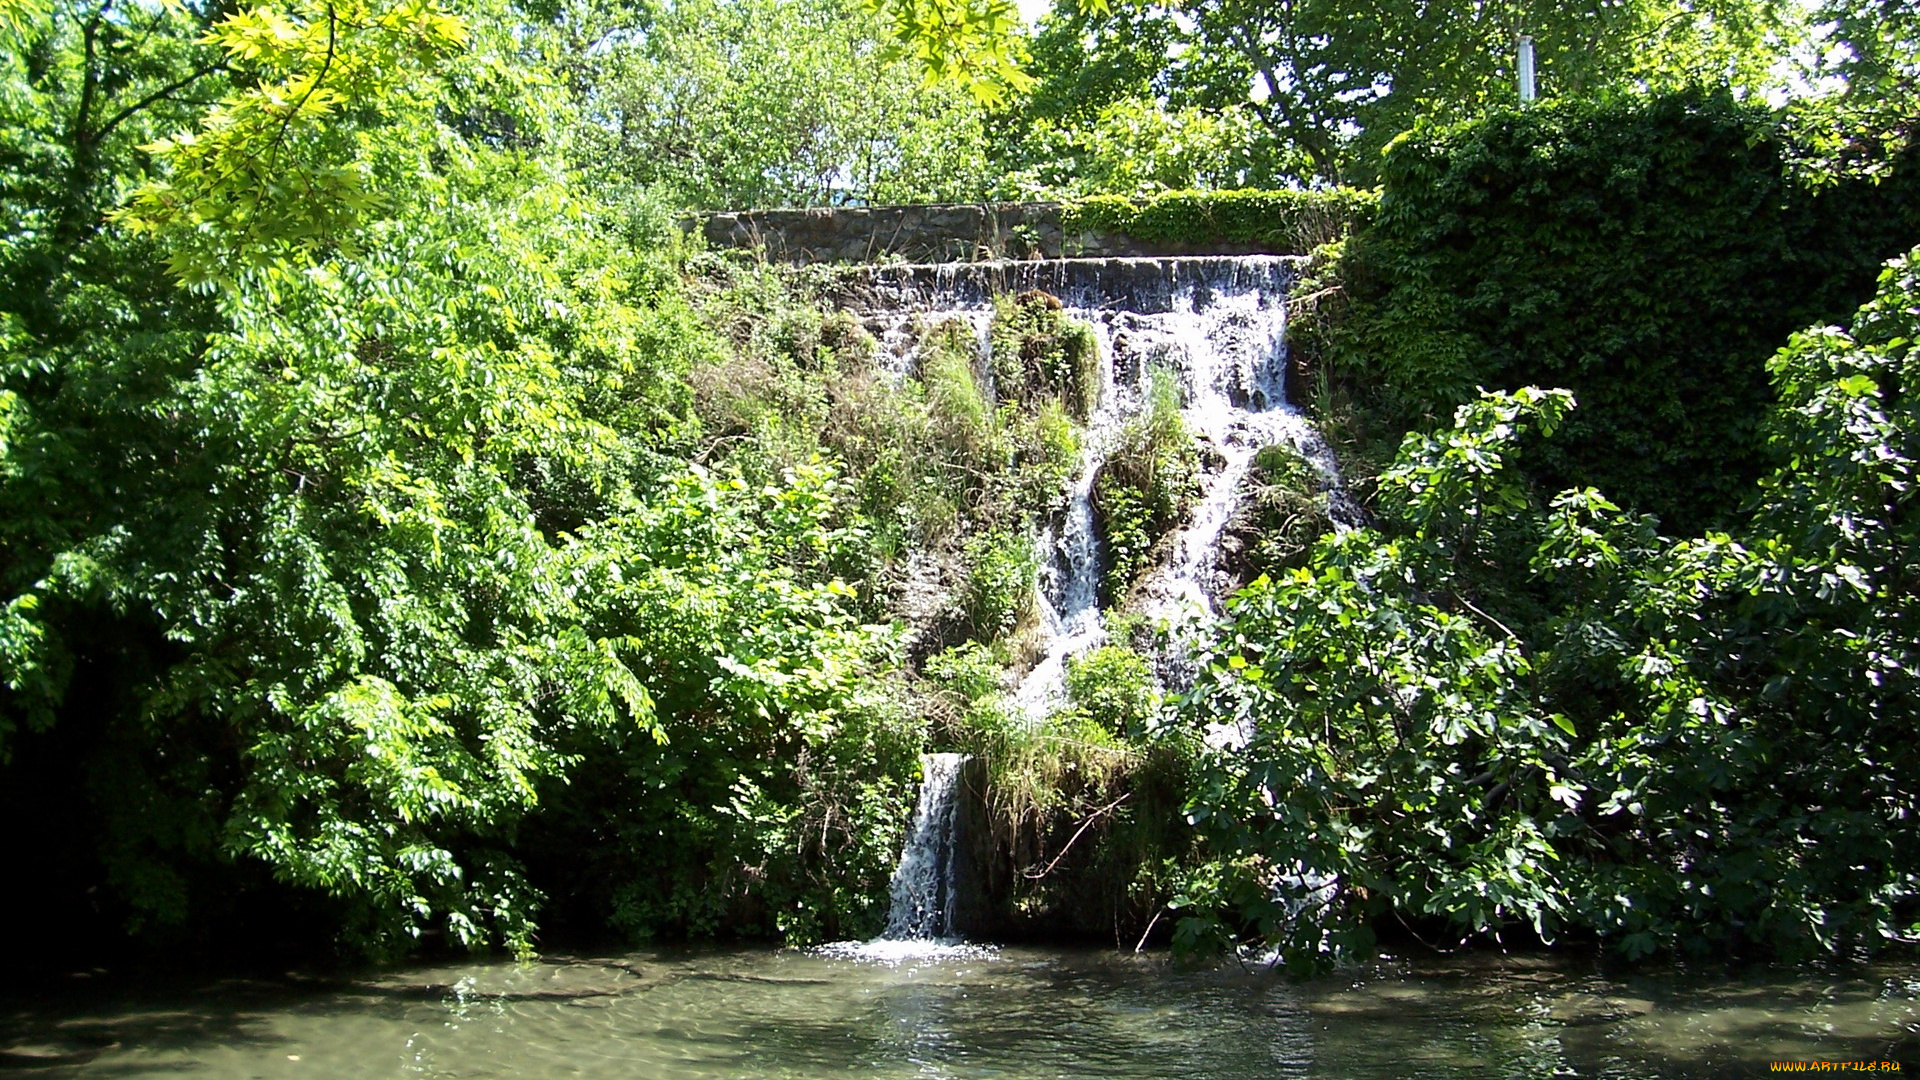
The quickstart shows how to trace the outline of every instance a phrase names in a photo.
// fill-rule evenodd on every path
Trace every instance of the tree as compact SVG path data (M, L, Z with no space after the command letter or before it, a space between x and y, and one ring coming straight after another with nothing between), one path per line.
M980 110L963 87L944 79L927 85L917 65L888 53L883 22L850 0L683 0L632 14L603 13L592 48L582 48L571 80L584 106L579 160L615 183L659 186L675 202L713 208L973 198L985 187Z
M1835 0L1820 7L1820 20L1829 28L1828 43L1838 47L1828 49L1823 58L1824 73L1838 78L1843 86L1834 103L1838 116L1822 118L1850 133L1843 154L1854 167L1884 163L1893 151L1909 142L1916 123L1920 123L1920 36L1920 7L1909 0Z
M841 488L825 466L746 484L687 467L686 366L720 347L689 310L676 264L631 242L620 213L568 177L562 156L575 120L560 89L524 65L525 28L511 12L417 0L294 0L125 29L113 8L27 12L25 59L6 73L9 232L0 271L0 756L8 822L51 816L81 851L44 891L92 894L130 929L158 932L306 903L324 937L391 955L434 933L469 947L530 948L542 890L528 871L523 830L618 816L632 858L757 867L752 887L712 893L738 903L758 889L813 919L775 927L801 938L873 911L916 742L874 672L888 658L889 634L864 624L834 560L861 526L840 518ZM95 133L97 171L66 187L76 131ZM632 782L583 786L620 806L567 801L571 779L611 775ZM671 840L631 825L684 825ZM681 790L651 782L662 775L698 778ZM33 848L27 828L0 837Z
M452 126L476 97L513 111L517 102L488 84L469 21L431 3L337 3L256 7L214 19L206 36L235 85L189 129L148 145L162 169L140 184L101 243L145 258L67 268L53 280L52 315L10 319L6 348L8 442L0 513L9 552L4 660L8 720L102 731L91 760L106 882L139 923L176 923L201 902L195 867L257 860L284 883L337 897L347 926L371 946L390 947L434 926L460 941L526 943L535 896L511 856L512 822L532 804L535 780L564 767L551 726L652 722L644 691L609 641L585 633L571 577L588 553L539 527L519 472L534 460L561 474L611 477L621 441L589 408L596 392L652 409L667 399L641 265L576 225L584 208L559 185ZM73 679L110 681L115 696L75 693ZM33 281L29 262L9 280L11 297ZM168 267L191 291L155 278L148 266ZM126 165L102 189L136 180Z
M1129 83L1129 94L1151 85L1168 104L1218 110L1248 108L1263 126L1262 149L1293 166L1296 182L1370 181L1376 151L1419 117L1453 121L1515 96L1514 62L1516 36L1527 33L1537 41L1541 87L1545 95L1594 95L1621 88L1662 89L1693 82L1727 83L1755 92L1774 86L1776 63L1803 33L1798 9L1776 0L1715 0L1696 4L1643 0L1630 3L1358 4L1340 0L1226 0L1201 5L1122 3L1103 19L1056 15L1034 47L1043 64L1085 48L1063 38L1091 35L1100 61L1079 70L1070 65L1046 66L1032 100L1058 111L1060 100L1086 94L1094 109L1111 90L1088 80L1086 72L1110 72ZM1165 71L1155 77L1144 72L1157 43Z
M1277 179L1270 160L1254 151L1260 140L1250 110L1169 109L1149 98L1122 98L1105 104L1084 120L1060 122L1046 117L1032 118L1014 146L1004 149L1000 163L1008 171L997 180L998 192L1015 197L1068 198L1099 194L1138 196L1170 191L1259 187Z
M1032 81L1021 68L1022 53L1017 30L1021 24L1018 8L1011 0L865 0L869 10L882 14L890 25L899 50L914 57L924 66L931 80L950 79L967 89L983 105L1002 103L1007 92L1026 90ZM1105 0L1088 0L1092 7L1105 7Z

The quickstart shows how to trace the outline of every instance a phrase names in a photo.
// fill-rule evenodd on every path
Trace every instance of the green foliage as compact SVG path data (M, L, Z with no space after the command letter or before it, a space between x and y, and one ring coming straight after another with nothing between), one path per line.
M1820 74L1841 79L1844 88L1837 97L1815 102L1814 115L1823 120L1838 119L1837 127L1851 135L1837 149L1850 167L1860 167L1860 149L1869 149L1868 163L1888 150L1911 144L1920 86L1920 11L1910 0L1832 0L1819 6L1818 15L1829 28Z
M696 403L714 453L760 477L820 455L843 465L853 485L847 510L872 520L867 548L841 564L865 589L870 613L881 614L890 580L910 559L937 561L949 591L937 628L930 609L909 616L942 643L1003 641L1028 623L1036 557L1030 537L1037 519L1057 508L1079 463L1080 433L1062 398L1081 386L1098 386L1092 335L1046 306L1012 305L993 331L1005 371L994 377L992 359L982 364L974 332L963 320L943 320L919 327L919 376L896 379L872 367L872 340L844 315L822 316L815 275L733 267L704 260L700 308L731 346L729 354L695 370Z
M1063 210L1063 228L1069 236L1085 232L1123 234L1143 241L1176 245L1230 244L1259 246L1275 252L1302 253L1335 240L1370 218L1377 200L1372 193L1351 189L1320 191L1259 190L1171 191L1140 200L1114 194L1095 196L1069 203Z
M1017 487L1014 497L1017 506L1036 517L1052 511L1064 503L1070 480L1080 467L1081 435L1073 417L1057 399L1042 400L1036 411L1019 416L1011 433L1014 443L1015 483Z
M1037 557L1029 537L994 529L970 535L963 548L962 557L967 575L959 600L968 631L977 640L990 642L1012 633L1022 621L1031 617Z
M1079 463L1080 435L1072 409L1092 410L1100 383L1093 337L1040 293L1005 302L991 329L992 353L982 362L973 328L955 319L918 326L918 375L893 382L853 355L828 354L806 275L700 265L717 287L699 305L733 347L730 355L695 373L696 401L716 453L756 471L810 449L846 463L851 494L878 519L910 520L893 547L872 549L863 565L869 578L901 575L901 563L938 566L943 591L932 606L908 596L904 610L928 652L915 704L929 719L928 746L974 752L987 762L1000 874L1015 861L1037 871L1046 844L1065 844L1086 816L1104 809L1058 874L1042 886L1014 885L1011 902L1038 910L1130 911L1158 903L1157 878L1133 879L1168 848L1178 788L1160 764L1148 769L1153 808L1137 821L1131 800L1114 807L1146 760L1108 724L1144 730L1153 693L1143 660L1122 651L1103 654L1077 678L1082 706L1036 724L1016 710L1009 697L1010 672L1029 648L1037 555L1031 538L1041 517L1056 510ZM670 879L704 883L683 893L622 894L614 907L622 924L683 933L755 924L751 908L718 903L716 893L741 892L717 863L674 872ZM704 811L655 831L690 836L719 818ZM1178 423L1178 403L1170 384L1162 394L1161 426ZM937 523L922 510L936 503L947 510ZM1127 836L1124 859L1109 843L1112 836ZM700 850L728 850L713 840Z
M1150 196L1158 192L1198 189L1237 189L1270 179L1265 159L1254 150L1260 141L1257 121L1249 109L1166 109L1150 98L1128 97L1105 103L1086 119L1060 120L1022 110L1027 126L999 152L1004 171L997 190L1009 197L1061 199L1095 195Z
M960 510L983 493L977 480L1005 463L1009 439L971 376L971 335L960 326L926 328L937 342L927 379L940 398L938 415L921 379L899 385L873 365L874 341L846 315L824 315L811 278L704 256L693 261L696 309L727 345L695 366L690 379L708 458L718 453L756 479L770 481L820 455L840 463L857 485L857 511L874 522L876 551L958 534Z
M1566 386L1583 402L1564 438L1543 449L1530 467L1548 488L1593 485L1687 533L1726 521L1770 462L1758 426L1769 398L1763 360L1793 328L1838 319L1866 298L1878 263L1920 238L1920 211L1907 170L1881 184L1851 178L1811 186L1789 173L1785 138L1766 112L1719 95L1685 95L1600 104L1550 103L1454 128L1421 128L1387 153L1379 211L1348 248L1353 313L1332 341L1332 359L1358 381L1379 387L1385 410L1403 424L1430 426L1481 387Z
M566 125L555 96L515 74L513 32L483 12L333 6L312 11L257 8L230 17L212 35L225 60L189 45L202 30L182 15L46 12L46 69L7 68L7 106L82 117L81 127L8 119L6 201L30 227L6 234L0 321L5 622L0 628L0 750L67 745L82 759L62 809L97 825L67 887L149 932L228 909L233 884L272 876L288 894L330 898L316 909L355 949L392 954L432 934L469 947L530 947L543 891L637 930L692 931L718 910L742 928L810 937L874 924L906 807L920 731L880 673L896 664L889 633L861 622L863 599L841 576L875 546L851 486L803 453L709 476L673 461L688 439L685 371L726 351L690 312L671 262L630 249L623 212L587 197L535 146ZM858 364L858 329L814 315L767 331L815 368ZM193 116L170 95L218 84L218 66L243 88L154 151L164 173L146 175L131 143ZM102 76L100 41L166 41L127 78ZM103 198L135 189L118 229L99 231ZM679 868L663 898L650 893L660 865ZM590 843L612 822L619 847Z
M1008 93L1029 89L1033 80L1021 69L1022 43L1016 32L1021 23L1020 12L1012 0L866 0L868 10L883 14L890 25L897 53L911 56L926 68L929 83L945 79L965 88L980 104L993 105L1003 102ZM1092 0L1091 6L1104 7L1104 0Z
M781 485L756 488L741 478L682 474L634 511L593 523L581 535L606 558L590 579L594 625L617 638L635 670L645 671L662 738L641 740L618 730L580 730L569 747L580 761L565 784L544 793L549 808L536 823L547 877L565 885L578 922L613 925L633 936L765 933L800 942L871 932L884 920L886 888L910 801L921 733L881 675L895 660L889 629L859 623L854 591L831 571L865 543L859 527L839 522L848 486L822 465L795 470Z
M1180 390L1172 374L1156 369L1147 387L1145 409L1123 429L1120 441L1102 465L1092 493L1096 525L1109 562L1101 583L1106 606L1116 606L1151 566L1156 544L1182 520L1199 492L1200 449L1180 416Z
M1102 387L1102 360L1091 328L1064 315L1059 300L1037 289L1015 297L998 299L992 331L992 363L996 393L1001 400L1029 405L1047 397L1062 402L1075 419L1084 422L1098 406Z
M1038 843L1070 815L1085 815L1113 796L1139 758L1135 746L1116 735L1111 727L1075 709L1063 710L1037 723L1019 714L1006 694L993 656L980 646L970 645L942 653L928 663L928 672L942 685L949 725L941 742L984 759L988 767L988 800L999 849L1019 865L1034 860Z
M921 380L926 392L933 436L949 461L957 485L971 493L969 503L983 496L986 476L1001 464L1005 451L1002 426L993 401L977 373L971 329L963 322L955 319L935 328L922 363Z
M610 425L642 430L671 413L677 372L657 346L689 329L673 302L656 302L657 269L579 225L592 211L548 175L469 142L434 106L462 101L449 79L487 61L445 52L464 32L437 8L403 7L300 16L261 9L227 20L215 36L248 88L157 152L170 171L140 187L126 216L133 235L14 237L39 249L8 264L5 367L11 409L0 527L7 531L6 724L100 730L101 774L143 797L151 820L199 821L191 828L150 829L135 815L108 812L99 858L130 919L148 924L183 919L203 897L148 887L174 870L234 859L266 867L284 884L335 897L344 930L369 949L394 949L431 930L462 944L528 946L538 893L520 871L512 840L541 783L569 765L558 735L567 729L656 729L647 692L611 639L588 628L577 579L595 554L542 520L522 475L578 480L604 504L617 496L636 452ZM198 303L145 269L169 264L188 280L225 282L215 302ZM117 701L72 692L78 672L128 683ZM502 109L524 108L508 87L472 91ZM422 46L422 71L388 54L406 41ZM257 158L271 162L275 178L236 179ZM97 162L132 179L132 158ZM415 77L398 90L387 67Z
M1912 266L1897 266L1851 333L1810 331L1774 360L1776 463L1741 534L1673 541L1583 486L1542 502L1538 478L1593 476L1600 430L1633 505L1704 505L1732 485L1661 490L1653 471L1762 460L1739 424L1760 342L1859 298L1886 232L1911 229L1896 103L1866 142L1786 143L1753 112L1717 99L1505 113L1473 129L1423 129L1386 156L1387 193L1181 190L1373 173L1371 149L1419 113L1456 117L1505 92L1489 43L1516 13L1082 4L1035 41L1043 83L1025 83L1013 6L1000 0L706 0L641 8L388 0L212 6L0 1L0 810L63 822L57 843L6 833L0 855L66 848L44 894L156 939L252 910L375 955L434 941L529 950L542 924L587 935L853 937L877 930L926 744L985 755L1014 906L1080 930L1145 926L1178 882L1187 941L1262 932L1303 965L1364 946L1369 919L1392 908L1426 929L1581 928L1638 951L1757 942L1820 951L1916 936L1910 712L1914 664ZM1239 600L1178 725L1139 655L1116 644L1072 661L1065 707L1038 721L1011 707L1008 670L1029 651L1035 531L1074 477L1103 380L1092 333L1034 294L1004 305L984 364L964 322L918 326L919 370L896 381L823 278L687 251L672 218L685 205L980 197L993 103L1008 189L1123 194L1073 203L1067 225L1160 243L1310 248L1365 226L1340 268L1363 294L1341 374L1383 379L1402 418L1443 413L1478 385L1554 377L1588 400L1525 391L1471 402L1454 429L1414 437L1381 482L1382 526L1322 540L1324 502L1302 462L1274 447L1256 462L1248 559L1271 574ZM1534 10L1551 88L1721 75L1761 88L1758 39L1792 22L1769 4ZM1163 372L1094 487L1112 597L1124 596L1193 500L1201 456ZM1854 87L1905 87L1906 10L1882 5L1885 26L1838 7ZM1633 440L1678 415L1696 448L1676 456ZM1199 731L1252 731L1247 751L1201 754ZM1273 901L1276 882L1313 891L1331 889L1305 908ZM1823 159L1881 178L1812 183ZM1562 426L1543 450L1522 430Z
M1250 578L1262 574L1276 574L1303 564L1315 541L1333 527L1319 472L1289 445L1279 444L1260 449L1248 476L1246 498L1228 530L1240 540Z
M1145 658L1124 646L1104 645L1071 659L1067 665L1066 684L1068 699L1072 707L1108 730L1129 738L1139 738L1149 730L1160 706L1160 695L1152 672Z
M1124 99L1161 103L1166 123L1195 115L1238 128L1234 155L1254 164L1246 182L1278 187L1374 182L1380 148L1421 119L1455 123L1517 99L1514 38L1525 33L1536 41L1541 94L1570 101L1699 85L1725 85L1754 100L1787 88L1790 50L1809 39L1809 12L1778 0L1643 0L1485 5L1337 0L1227 0L1198 7L1120 2L1100 12L1061 10L1043 27L1034 46L1038 82L1029 99L1040 126L1078 129L1096 146L1110 122L1098 117ZM1029 131L1017 126L1006 137L1017 147Z
M942 690L942 702L956 713L960 724L974 728L996 728L1004 724L1002 703L998 698L1003 690L1004 668L988 647L977 642L967 642L938 653L928 659L924 667L925 675Z
M1597 933L1631 957L1668 949L1719 953L1749 945L1794 955L1867 950L1920 937L1920 883L1909 816L1920 771L1910 731L1915 634L1914 487L1920 420L1912 401L1917 272L1906 259L1893 265L1849 334L1827 329L1797 336L1770 364L1780 401L1768 433L1783 464L1759 486L1759 504L1740 535L1671 540L1589 488L1563 491L1544 506L1513 462L1530 429L1551 436L1573 404L1566 392L1489 393L1459 410L1453 428L1407 438L1398 463L1382 479L1383 527L1328 536L1305 568L1251 586L1236 598L1187 707L1194 722L1225 723L1251 735L1245 749L1210 754L1190 809L1213 843L1214 861L1191 877L1183 935L1192 944L1248 931L1274 944L1301 971L1370 949L1370 921L1388 912L1452 939L1521 924L1548 941L1570 931Z
M289 255L307 256L347 239L417 157L404 142L354 139L356 125L340 121L342 112L378 117L375 127L420 129L439 98L435 66L467 45L471 33L464 20L431 2L387 6L363 3L295 4L284 10L264 4L230 14L211 27L205 40L224 51L228 67L247 81L208 113L196 130L158 140L144 149L155 155L170 176L138 187L115 217L135 231L165 235L171 242L170 268L185 284L198 285L220 278L231 285L234 269L264 266Z
M1015 931L1053 930L1088 936L1143 932L1167 898L1173 868L1186 860L1195 837L1179 818L1180 804L1191 782L1192 743L1169 731L1150 744L1145 737L1162 703L1144 658L1120 646L1102 647L1074 660L1069 668L1069 704L1037 722L1016 712L1005 691L998 662L987 649L970 644L933 657L926 670L938 682L945 733L936 742L982 757L987 765L987 796L995 864L989 881Z
M887 18L852 0L700 0L654 8L598 8L578 25L555 27L553 47L565 56L572 85L582 104L575 161L609 185L664 188L677 205L725 208L974 199L986 186L982 113L963 88L948 80L926 82L912 61L889 54Z

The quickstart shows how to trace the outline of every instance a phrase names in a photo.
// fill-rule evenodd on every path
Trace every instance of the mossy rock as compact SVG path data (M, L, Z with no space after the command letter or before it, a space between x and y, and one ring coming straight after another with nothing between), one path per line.
M1047 397L1058 398L1076 418L1084 422L1098 406L1102 383L1098 345L1091 328L1067 316L1059 299L1037 288L999 304L992 333L992 361L996 392L1000 400L1028 407Z

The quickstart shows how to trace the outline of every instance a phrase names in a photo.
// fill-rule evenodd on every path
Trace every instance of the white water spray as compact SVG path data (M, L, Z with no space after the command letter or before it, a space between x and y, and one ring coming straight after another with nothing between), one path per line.
M970 756L956 753L923 754L923 779L912 827L891 883L888 924L882 938L894 941L955 939L957 916L966 884L961 873L961 801L963 768Z

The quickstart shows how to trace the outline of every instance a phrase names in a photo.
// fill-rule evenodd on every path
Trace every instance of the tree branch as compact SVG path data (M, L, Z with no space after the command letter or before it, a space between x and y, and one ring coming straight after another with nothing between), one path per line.
M103 139L122 123L140 112L212 73L226 69L225 61L215 60L174 81L155 90L122 109L102 125L95 135L95 139Z
M1031 880L1038 880L1050 874L1092 824L1101 817L1109 813L1132 796L1129 792L1090 815L1046 867L1037 873L1022 871L1023 875Z

